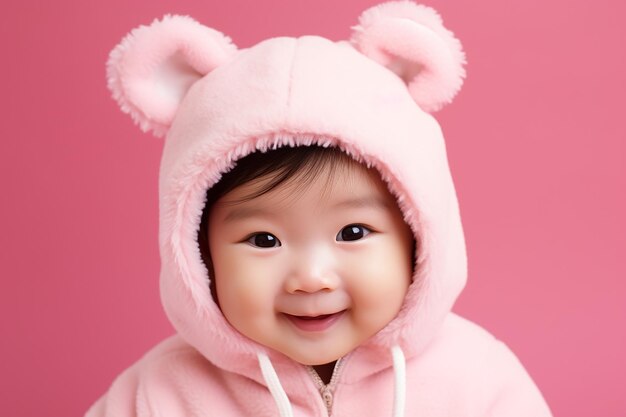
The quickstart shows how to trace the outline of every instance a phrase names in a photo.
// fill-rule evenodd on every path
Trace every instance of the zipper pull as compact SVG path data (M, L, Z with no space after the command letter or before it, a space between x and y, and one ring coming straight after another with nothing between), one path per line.
M331 411L333 402L333 395L332 391L328 385L321 387L320 391L322 398L326 406L328 413L329 417L331 415Z

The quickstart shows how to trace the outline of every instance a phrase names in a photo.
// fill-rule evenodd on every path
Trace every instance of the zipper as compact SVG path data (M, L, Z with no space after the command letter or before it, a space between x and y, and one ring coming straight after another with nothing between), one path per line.
M330 417L332 409L333 403L333 399L334 392L337 382L339 373L343 363L343 358L341 358L336 361L331 378L328 385L325 384L312 366L307 366L307 370L312 377L320 393L322 400L326 407L327 411L327 415Z

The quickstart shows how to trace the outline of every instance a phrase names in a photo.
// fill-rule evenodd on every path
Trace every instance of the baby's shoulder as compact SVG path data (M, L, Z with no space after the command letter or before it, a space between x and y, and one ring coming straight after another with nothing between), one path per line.
M466 364L470 361L473 362L485 357L488 353L499 341L494 335L484 328L477 324L469 320L454 313L449 313L424 353L429 357L433 358L435 357L450 363L458 362L460 364Z
M183 359L184 360L189 360L201 355L194 347L189 344L179 335L175 334L163 340L146 352L138 362L138 364L148 365L149 364L156 364L173 360Z
M474 382L482 378L487 374L493 374L491 370L495 364L492 358L502 344L494 335L479 325L454 313L449 313L428 345L424 350L409 358L407 362L407 375L413 380L412 384L419 383L430 384L434 386L445 386L447 390L455 392L459 401L470 401L470 397L474 391L470 387L474 386Z
M163 340L147 352L144 355L133 367L136 367L141 376L141 380L148 384L152 381L158 381L159 384L165 379L181 379L183 374L185 379L197 377L203 380L210 380L211 376L217 377L221 370L205 358L197 349L186 342L181 336L176 334Z
M158 415L178 416L189 415L188 411L200 407L208 407L224 395L223 389L225 373L205 358L192 346L187 343L179 336L175 335L164 340L152 348L137 361L117 376L107 392L95 403L87 414L87 417L95 417L153 415L150 410L169 410Z
M459 339L465 340L468 343L479 345L491 345L498 339L492 333L480 325L470 320L455 313L451 312L447 316L443 324L442 329L445 335L450 338L458 340Z

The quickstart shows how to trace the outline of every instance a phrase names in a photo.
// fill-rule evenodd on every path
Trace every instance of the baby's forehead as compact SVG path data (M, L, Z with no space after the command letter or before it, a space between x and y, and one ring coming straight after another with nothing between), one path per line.
M340 219L359 217L365 216L371 220L387 221L401 215L394 202L382 195L365 190L356 190L344 193L331 192L326 196L319 196L314 189L310 188L295 193L283 192L276 190L253 199L238 203L220 205L211 215L227 224L257 220L270 220L276 224L299 224L298 230L304 233L311 225L328 224L333 224ZM298 223L305 220L307 224Z

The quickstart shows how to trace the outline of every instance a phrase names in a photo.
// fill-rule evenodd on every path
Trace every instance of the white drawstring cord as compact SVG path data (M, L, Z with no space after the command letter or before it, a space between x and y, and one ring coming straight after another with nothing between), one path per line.
M278 408L280 417L293 417L293 412L288 398L268 357L265 353L259 352L257 355L262 374L270 392Z
M394 392L393 417L400 417L404 416L406 392L406 364L404 354L400 347L396 345L392 349L392 353L394 373Z

